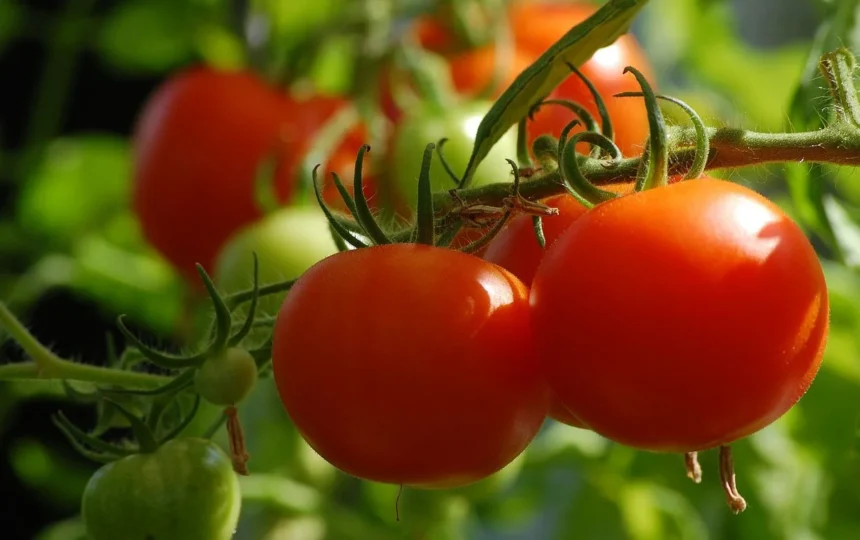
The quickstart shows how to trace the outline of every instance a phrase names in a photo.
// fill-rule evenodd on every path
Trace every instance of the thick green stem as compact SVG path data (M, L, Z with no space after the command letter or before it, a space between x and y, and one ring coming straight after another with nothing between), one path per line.
M4 304L0 302L0 328L4 328L32 359L32 363L0 365L0 380L11 379L60 379L90 382L100 384L136 387L152 387L161 385L169 381L169 377L101 367L73 362L57 356L38 341L8 309Z
M836 124L822 130L796 133L762 133L733 128L709 128L710 152L706 165L707 170L741 167L781 162L805 162L828 163L837 165L860 166L860 132L840 124ZM599 185L634 182L642 158L626 158L613 168L607 168L605 162L597 159L585 159L580 164L580 171L592 184ZM696 129L687 128L671 132L672 139L669 168L669 175L685 174L694 162L696 155ZM510 195L510 183L500 182L479 187L459 190L458 195L463 203L501 206L503 199ZM520 187L521 196L531 200L537 200L566 192L557 171L525 182ZM444 215L460 204L447 193L434 193L434 207L437 215Z

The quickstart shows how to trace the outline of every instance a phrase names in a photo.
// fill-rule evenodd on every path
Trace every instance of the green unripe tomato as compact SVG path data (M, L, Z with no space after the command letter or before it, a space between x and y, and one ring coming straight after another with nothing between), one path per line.
M316 262L337 252L337 248L331 236L328 221L320 209L315 206L289 207L277 210L235 234L221 250L216 261L213 278L220 290L230 293L249 289L253 284L253 252L257 253L259 264L259 281L261 285L297 278ZM285 295L279 294L260 298L257 313L275 316Z
M436 143L443 138L448 139L443 148L442 153L455 174L462 175L469 161L478 127L483 117L491 107L491 102L478 101L460 104L441 112L429 107L409 112L398 126L393 149L393 172L395 176L393 186L398 191L396 199L414 211L417 204L418 181L425 148L428 143ZM472 187L493 183L512 181L511 167L505 159L516 159L516 129L511 129L496 143L477 169L471 182ZM455 186L434 151L430 174L432 192L447 191Z
M200 366L195 374L195 388L202 398L213 404L226 407L238 404L251 392L258 378L258 368L254 358L246 349L235 347L230 347L220 354L208 359Z
M92 476L85 489L82 501L82 516L90 540L227 540L232 538L239 519L241 500L239 483L228 456L216 445L204 439L181 438L169 441L152 453L133 455L105 465Z

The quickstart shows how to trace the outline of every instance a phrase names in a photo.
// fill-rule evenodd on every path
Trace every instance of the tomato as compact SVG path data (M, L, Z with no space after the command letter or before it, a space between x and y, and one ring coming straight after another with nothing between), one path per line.
M623 74L624 67L631 65L639 69L653 82L653 69L642 48L632 35L626 33L613 44L598 51L578 69L593 83L605 102L614 126L616 143L624 154L640 153L648 136L647 112L643 100L634 98L612 98L615 93L641 90L633 76ZM514 47L494 97L498 97L514 80L518 75L573 27L595 12L595 6L584 3L556 3L537 1L533 2L512 2L507 10L513 33ZM413 30L419 42L428 49L444 55L448 59L452 78L456 89L463 94L472 95L483 90L494 76L496 51L493 45L467 50L457 47L451 35L440 21L432 17L416 20ZM548 133L558 137L566 125L575 118L569 112L556 106L546 106L538 112L529 124L529 145L539 135ZM597 107L587 87L572 73L548 98L565 99L580 103L599 119ZM401 115L392 101L388 78L382 81L382 107L393 120L398 121Z
M394 178L390 186L397 194L391 198L413 210L417 203L418 180L425 148L428 143L436 143L443 138L449 139L443 147L442 153L455 174L460 175L464 172L471 155L478 126L493 103L479 101L461 104L445 111L436 111L430 106L412 111L398 125L392 151ZM472 179L472 187L498 182L512 182L512 170L506 159L516 158L516 130L509 130L495 145L478 167ZM436 153L434 153L430 174L432 190L436 192L455 188L456 184L450 179Z
M793 406L811 384L820 365L828 331L828 297L822 269L814 251L801 229L770 201L747 188L724 181L703 179L683 182L618 198L595 207L575 221L547 252L532 283L530 300L537 346L550 385L557 399L595 432L628 446L655 451L691 452L731 443L772 423Z
M532 216L523 214L513 217L490 243L483 259L499 265L510 271L526 284L531 284L538 266L546 251L539 245L533 226ZM550 198L542 202L559 210L559 215L542 217L543 232L547 247L551 246L568 227L585 212L586 208L570 195L562 194Z
M216 261L213 277L215 283L222 291L233 292L250 289L253 284L253 253L258 254L259 284L264 285L296 278L318 261L338 251L330 232L328 220L319 208L310 206L283 208L242 229L232 236L220 252ZM286 293L259 298L258 312L274 316L280 307Z
M146 238L168 260L194 284L200 284L194 265L200 262L209 272L220 247L236 230L260 218L261 213L256 204L254 184L259 165L264 158L274 155L279 162L274 181L277 194L282 202L288 200L295 189L296 166L303 157L307 143L322 123L344 104L341 100L316 96L302 102L281 93L250 73L217 71L199 66L177 74L157 89L142 109L134 135L135 167L134 206ZM358 135L349 135L343 143L344 151L353 157L360 144Z
M203 439L182 438L168 441L153 453L136 454L105 465L94 474L86 486L82 501L82 515L89 538L93 540L140 539L226 540L232 538L239 519L241 500L240 487L229 458L215 444Z
M194 383L195 388L202 398L213 404L221 406L234 406L244 399L254 387L258 378L258 367L252 354L245 349L238 347L229 347L221 353L208 358L195 373Z
M528 322L528 289L510 273L478 258L449 249L411 244L391 244L339 253L318 263L300 278L287 297L279 313L273 335L273 374L285 409L306 441L325 459L350 475L373 481L430 488L449 488L470 484L503 469L523 451L536 434L547 412L547 396Z

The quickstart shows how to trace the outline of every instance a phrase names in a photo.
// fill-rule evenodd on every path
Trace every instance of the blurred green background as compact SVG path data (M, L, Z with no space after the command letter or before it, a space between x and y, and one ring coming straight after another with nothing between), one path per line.
M681 456L637 452L608 442L593 433L548 422L538 439L510 469L478 489L432 493L407 490L401 502L402 522L395 522L396 487L360 482L336 473L299 441L267 380L241 410L255 474L243 480L244 509L237 539L380 539L395 538L503 540L526 539L739 539L836 540L860 538L860 463L855 452L860 395L860 228L860 176L852 169L791 165L726 172L724 176L752 185L786 207L808 230L821 254L832 297L832 334L821 373L799 406L773 425L734 446L739 486L750 508L738 517L728 512L718 480L716 454L701 455L705 479L698 487L685 478ZM120 340L113 321L126 312L137 329L164 343L173 342L191 317L184 285L170 267L145 244L129 207L130 159L129 137L137 112L150 92L176 69L198 62L221 66L240 66L263 54L288 62L304 62L308 79L325 92L344 92L351 80L350 42L332 31L310 60L296 48L325 29L347 28L361 11L389 2L404 12L432 9L432 1L340 0L236 2L217 0L1 0L0 13L0 296L59 354L99 364L106 357L106 333ZM860 2L840 0L651 0L634 27L655 67L659 89L688 101L713 125L722 123L763 130L816 128L826 105L813 65L819 54L842 43L858 51L855 21ZM60 385L44 382L2 382L0 388L0 537L7 539L77 540L84 537L77 516L82 489L96 466L77 456L49 421L58 406L83 425L92 420L92 409L64 401ZM262 23L274 37L265 51L252 45ZM8 341L0 345L0 362L21 358L20 350Z

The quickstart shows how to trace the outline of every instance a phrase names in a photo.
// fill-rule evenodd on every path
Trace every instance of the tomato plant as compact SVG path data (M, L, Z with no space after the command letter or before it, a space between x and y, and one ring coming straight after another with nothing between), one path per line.
M649 79L653 78L650 62L634 36L625 33L613 44L598 51L578 69L594 84L606 104L607 110L613 121L616 143L624 154L632 154L640 152L648 135L648 122L645 108L641 100L619 99L611 98L616 93L640 91L635 79L623 74L624 67L631 65L641 70ZM496 88L494 98L510 85L518 75L574 26L584 20L595 11L595 6L580 2L568 3L555 3L543 1L510 2L507 14L513 35L513 50ZM453 82L457 90L466 95L474 95L484 90L492 82L496 68L496 55L495 44L470 49L459 46L442 21L435 18L422 18L414 24L413 31L421 44L430 50L444 55L448 61ZM547 106L536 112L528 127L530 144L540 134L550 134L558 137L573 117L563 109ZM572 74L547 97L551 99L571 100L584 106L597 118L598 109L593 96L583 81ZM383 85L383 107L394 120L400 119L400 115L389 95L387 86Z
M262 214L255 201L255 180L260 164L268 157L278 160L273 184L280 202L288 200L295 190L296 167L306 151L308 140L326 119L344 105L341 99L316 96L303 101L289 96L247 72L228 72L196 67L174 75L153 94L141 111L134 139L135 157L134 206L146 238L167 259L194 283L198 283L194 264L199 263L210 271L220 247L235 231L259 218ZM359 145L348 135L340 150L353 157Z
M527 288L510 273L481 259L448 249L408 244L392 244L340 253L322 261L306 272L292 289L278 315L273 338L273 373L285 410L311 446L333 465L354 476L381 482L429 487L455 487L475 482L499 470L516 458L534 437L546 414L546 392L534 353L528 322Z
M317 207L297 206L282 208L245 227L234 234L220 251L216 260L213 280L223 290L234 291L251 289L253 279L253 254L257 255L259 266L259 283L263 285L297 278L306 270L320 260L338 251L323 213ZM257 309L262 313L275 315L280 307L284 294L260 298Z
M390 189L396 190L396 194L392 199L405 206L414 209L417 201L418 177L425 148L428 143L436 143L443 138L448 138L441 151L456 176L462 174L466 167L472 150L478 126L492 103L479 101L459 104L443 111L429 105L419 109L412 110L398 125L391 153L393 178L390 182ZM510 130L496 144L478 168L472 180L473 187L490 183L510 181L511 169L505 159L516 154L516 133ZM445 191L458 186L446 172L440 159L434 155L430 173L432 191Z
M115 540L121 538L181 538L191 540L219 540L232 538L238 521L241 503L239 484L228 457L215 445L207 440L183 438L169 441L153 453L135 454L107 464L97 471L87 484L82 503L82 514L89 537L95 540Z
M603 203L579 218L549 249L532 284L531 294L536 340L550 385L560 402L594 431L629 446L658 451L691 452L729 443L762 429L785 413L805 392L818 371L828 330L828 297L820 263L802 230L771 202L747 188L728 182L703 178L649 190Z

